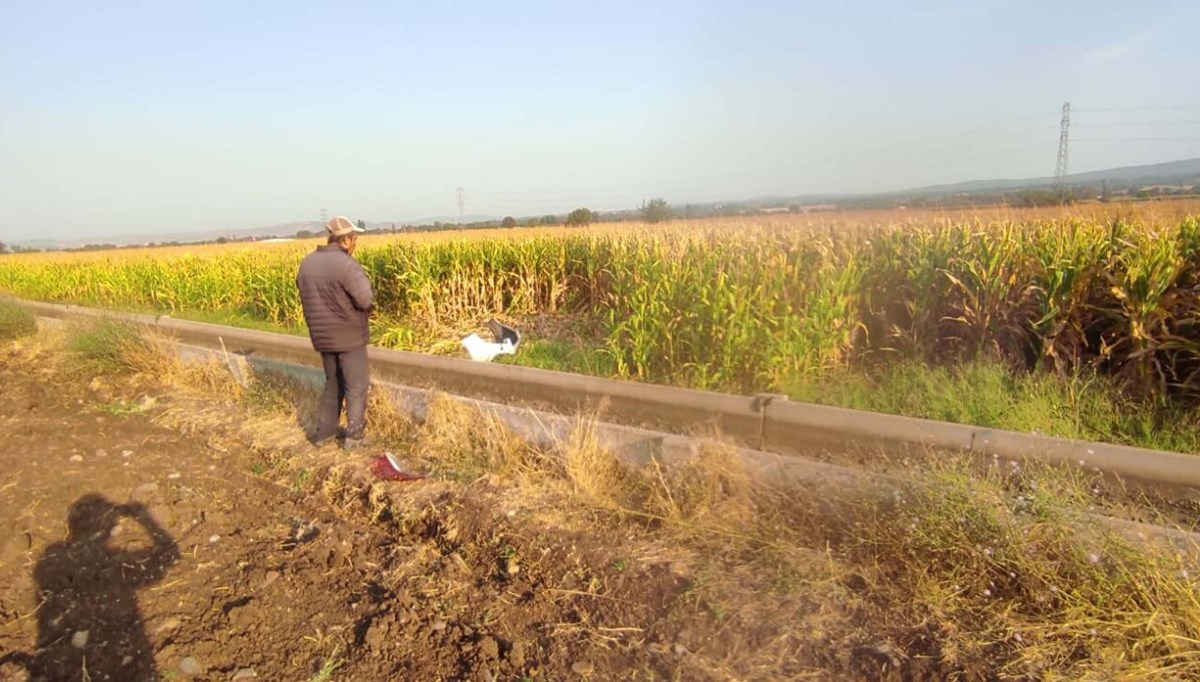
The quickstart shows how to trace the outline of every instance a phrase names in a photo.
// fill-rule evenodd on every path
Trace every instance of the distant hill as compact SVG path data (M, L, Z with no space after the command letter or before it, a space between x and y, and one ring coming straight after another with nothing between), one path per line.
M1067 175L1067 184L1096 184L1104 181L1131 184L1168 184L1181 181L1186 182L1200 178L1200 158L1156 164L1115 168ZM916 188L900 192L890 192L885 194L915 195L967 193L1046 187L1054 185L1054 178L1048 176L1039 178L977 180Z
M148 233L133 235L117 235L102 237L54 239L14 240L10 243L15 247L41 249L69 248L89 244L138 245L151 243L158 244L177 242L188 243L214 241L222 237L242 239L248 237L262 238L269 237L294 237L298 232L307 231L317 234L324 233L324 224L318 220L281 223L259 228L181 232ZM459 221L457 216L451 218L431 218L418 220L392 221L365 221L368 231L386 230L405 225L428 224L437 221L451 223ZM486 220L500 219L483 216L463 216L464 223Z
M880 193L833 193L783 196L777 195L730 201L693 203L697 207L719 208L725 205L735 205L751 209L792 204L829 204L847 208L861 208L893 206L913 200L917 203L940 201L940 197L956 197L965 202L995 200L1000 193L1048 188L1054 184L1054 177L1045 176L1032 178L976 180ZM294 237L300 230L321 234L324 225L319 221L297 221L243 230L212 230L182 233L161 233L77 239L50 239L12 240L11 245L24 248L49 249L97 244L131 245L157 243L213 241L222 237ZM1154 185L1194 185L1200 182L1200 157L1157 164L1130 166L1072 174L1066 179L1069 185L1082 188L1108 183L1110 189L1131 188ZM381 230L408 225L475 223L501 220L498 215L447 216L443 215L392 221L367 221L368 230ZM619 215L631 215L637 211L631 208L604 212Z
M307 231L314 233L323 233L325 224L319 221L300 221L276 224L264 227L238 230L212 230L200 232L143 235L118 237L120 241L111 243L142 243L153 242L158 243L174 241L184 242L193 241L211 241L223 237L235 237L240 239L247 237L294 237L298 232ZM368 230L391 229L392 222L369 222L365 223ZM396 221L396 225L402 224Z
M50 239L40 239L22 240L16 240L9 243L10 245L28 249L47 249L56 248L59 244L58 240Z

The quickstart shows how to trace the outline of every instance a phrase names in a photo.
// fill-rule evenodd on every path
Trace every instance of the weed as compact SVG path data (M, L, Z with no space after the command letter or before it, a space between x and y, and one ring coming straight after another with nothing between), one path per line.
M333 674L344 665L344 660L341 658L339 648L335 647L329 657L325 659L320 667L312 677L310 682L328 682L333 679Z
M116 416L121 416L143 412L142 406L137 403L119 400L110 403L106 403L98 406L99 410L108 414Z
M319 395L318 388L304 378L270 366L253 368L251 378L246 387L242 396L242 402L255 414L284 414L295 413L301 422L315 415Z
M242 397L242 402L252 413L260 415L284 413L290 410L293 405L271 380L264 379L262 375L258 375L248 384L247 389Z
M302 467L295 472L293 488L298 491L304 490L313 477L313 472L307 468Z
M116 373L137 371L147 365L158 361L159 352L140 329L134 325L106 318L102 318L88 322L75 323L68 342L68 348L84 366L91 370L103 373Z
M0 341L7 341L36 333L37 329L36 318L29 310L15 303L0 300Z
M563 339L536 340L531 339L524 342L518 355L514 356L517 365L545 369L574 372L598 376L613 376L617 371L611 355L597 348Z

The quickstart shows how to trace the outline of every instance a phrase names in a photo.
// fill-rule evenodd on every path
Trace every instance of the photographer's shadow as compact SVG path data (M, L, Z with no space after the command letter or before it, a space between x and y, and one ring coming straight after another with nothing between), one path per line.
M33 571L42 605L38 612L38 639L36 651L26 659L33 680L127 680L134 682L159 678L136 598L137 589L159 582L180 556L175 542L150 516L142 504L115 504L96 493L79 498L69 510L69 537L46 548ZM113 533L123 515L136 520L146 534L142 538Z

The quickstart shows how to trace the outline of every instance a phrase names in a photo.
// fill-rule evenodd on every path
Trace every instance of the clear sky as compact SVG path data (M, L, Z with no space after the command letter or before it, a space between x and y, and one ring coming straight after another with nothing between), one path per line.
M320 209L377 222L456 214L455 187L465 187L468 214L515 215L628 207L658 195L675 204L777 193L875 191L978 178L1041 176L1053 174L1062 101L1072 102L1072 171L1200 157L1200 2L1181 0L767 2L744 0L673 2L355 2L183 0L78 2L0 0L0 239L92 236L251 227L318 218Z

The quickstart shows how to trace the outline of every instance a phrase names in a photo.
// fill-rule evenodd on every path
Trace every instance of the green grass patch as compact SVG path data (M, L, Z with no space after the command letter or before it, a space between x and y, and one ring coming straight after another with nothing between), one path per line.
M313 479L313 472L307 468L301 468L295 472L293 486L296 491L303 491Z
M102 373L117 373L137 370L141 359L155 355L155 350L150 341L143 336L141 329L134 325L106 318L98 319L75 324L66 346L87 369Z
M0 301L0 341L6 341L37 333L36 317L27 309L19 305L5 301Z
M344 661L340 655L340 649L335 648L328 658L324 659L319 667L311 679L311 682L330 682L333 678L334 673L344 665Z
M154 316L168 316L173 319L207 323L261 331L308 337L308 329L304 323L294 326L274 322L257 317L250 309L231 308L212 310L180 309L173 310L142 305L124 304L108 305L89 303L87 306L106 311Z
M122 306L107 309L149 315L166 315L174 319L229 326L258 331L287 334L295 336L308 336L307 326L302 323L298 326L292 326L265 320L246 309L234 308L211 310L177 309L173 311L148 307Z
M1108 378L1081 374L1064 378L1053 374L1014 372L1002 363L980 361L953 368L929 366L914 362L901 363L871 373L849 370L835 371L794 384L785 390L793 399L835 406L1052 436L1123 444L1184 452L1200 452L1200 411L1178 407L1165 407L1124 398Z
M143 411L143 407L139 404L131 401L119 400L102 404L98 406L98 410L114 416L124 416L139 413Z
M561 339L538 339L524 342L513 357L512 363L520 366L551 370L580 373L596 376L610 377L616 375L616 365L611 355L600 349Z
M242 395L242 403L255 414L287 414L315 410L319 395L320 388L314 386L303 377L290 374L283 367L279 369L259 368L255 370Z
M242 397L243 404L253 413L259 415L278 413L285 413L293 408L293 401L286 395L280 382L271 377L266 378L256 375L253 381L249 382Z
M276 323L259 318L249 311L234 309L207 311L179 310L169 314L172 318L214 324L237 327L259 331L288 334L295 336L308 337L308 327L303 323L298 326L292 326Z

